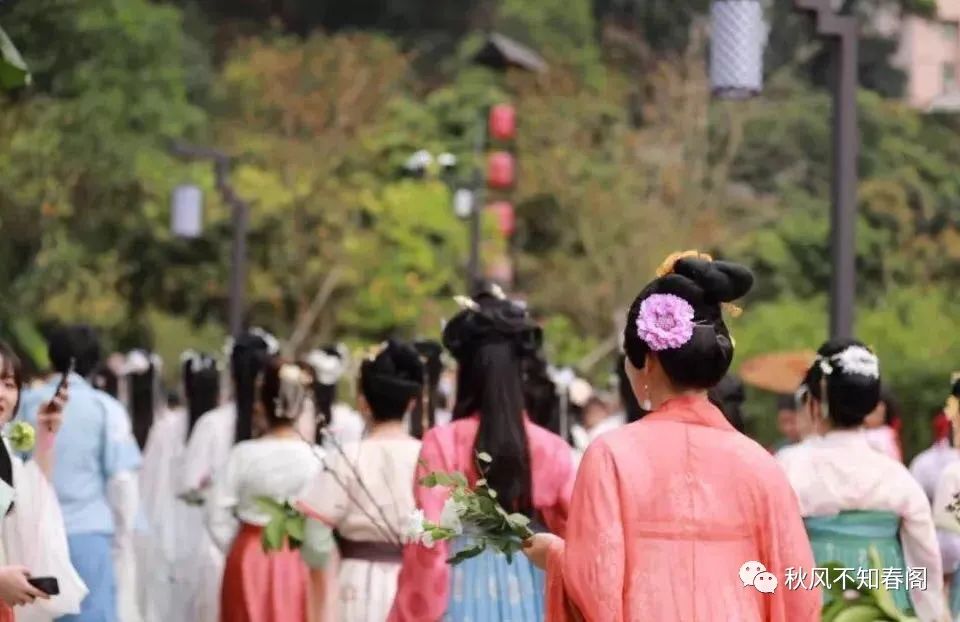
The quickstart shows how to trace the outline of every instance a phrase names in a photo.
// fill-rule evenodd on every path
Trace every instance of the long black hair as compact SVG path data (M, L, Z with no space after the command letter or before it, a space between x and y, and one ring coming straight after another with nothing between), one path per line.
M157 388L157 359L147 352L140 350L134 350L127 355L128 365L133 364L127 374L128 378L127 384L129 408L134 435L141 449L145 447L146 441L153 422L158 397L155 392Z
M458 362L457 397L453 412L454 420L479 414L479 424L474 447L475 451L490 454L492 461L485 476L490 486L498 491L501 503L510 511L532 514L533 500L530 458L523 416L525 405L521 361L536 352L542 343L542 332L533 322L524 308L507 300L487 294L467 303L467 307L447 324L443 333L443 343Z
M216 359L208 355L188 351L181 357L182 363L181 372L188 417L186 436L188 440L196 423L201 416L217 407L220 395L220 370Z
M92 383L95 388L115 398L119 398L119 377L108 364L105 362L98 365L92 376Z
M236 406L236 424L234 442L238 443L253 438L253 418L256 396L256 388L258 376L263 370L271 355L268 343L261 335L250 332L240 336L234 344L231 353L231 374L233 382Z
M549 375L547 362L538 354L524 357L521 366L523 373L524 399L527 413L532 421L538 425L556 434L560 435L560 398L556 385Z
M443 347L439 342L428 340L420 340L412 344L420 359L422 367L422 392L421 399L417 400L410 418L410 434L416 438L421 439L426 430L434 426L438 398L437 391L440 376L443 369L442 357Z
M316 424L315 441L317 445L323 444L324 438L324 429L332 422L333 407L336 401L337 393L337 386L342 375L346 364L346 354L343 348L331 346L327 346L308 354L305 360L313 370L315 379L313 387L313 398L316 411Z

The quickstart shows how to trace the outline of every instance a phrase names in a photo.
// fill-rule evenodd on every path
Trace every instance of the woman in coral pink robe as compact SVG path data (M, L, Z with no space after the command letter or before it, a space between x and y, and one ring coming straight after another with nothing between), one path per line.
M563 535L574 472L570 447L558 436L532 423L524 412L524 397L520 361L540 346L540 333L525 309L493 294L472 301L444 327L443 343L458 361L458 389L452 424L429 430L423 439L417 481L430 471L460 471L472 483L477 480L477 451L487 452L493 460L483 474L489 486L498 492L498 500L509 512L522 512L531 519L531 529ZM544 573L521 555L511 561L489 549L451 569L446 560L472 543L470 534L465 534L448 543L436 543L431 547L409 543L404 549L397 595L389 618L390 622L541 622L543 618ZM430 521L438 521L449 490L415 486L415 501Z
M812 587L813 556L793 491L774 458L758 444L738 432L707 398L707 390L721 380L733 359L733 346L719 306L747 293L753 276L743 267L698 256L669 263L661 276L647 286L632 305L625 330L626 374L637 399L654 407L645 418L604 436L589 447L580 466L570 506L565 539L538 534L525 543L527 557L547 570L547 621L630 622L645 620L663 622L812 622L820 619L821 593ZM756 567L746 562L760 562L770 574L741 577L741 571ZM778 582L776 589L759 591Z
M389 618L390 622L434 622L444 617L450 595L451 569L446 561L450 556L446 543L440 542L429 548L416 544L406 546L393 609ZM555 435L525 419L534 485L534 506L542 516L547 528L553 533L563 535L565 528L568 503L574 475L569 446ZM464 472L472 484L476 479L474 443L480 418L474 416L428 431L423 440L420 457L423 463L418 469L417 481L430 471ZM442 488L427 488L417 485L415 491L416 506L423 509L428 520L437 521L448 492Z
M714 620L805 622L819 619L821 599L819 590L787 589L784 579L788 568L804 568L808 577L813 565L811 549L793 492L780 468L766 450L736 430L704 397L684 397L668 402L646 417L598 440L588 449L580 466L564 540L555 540L549 551L547 567L547 621L558 622L576 619L566 615L568 601L590 621L674 620L696 622ZM781 583L772 595L743 585L738 575L742 563L759 560Z

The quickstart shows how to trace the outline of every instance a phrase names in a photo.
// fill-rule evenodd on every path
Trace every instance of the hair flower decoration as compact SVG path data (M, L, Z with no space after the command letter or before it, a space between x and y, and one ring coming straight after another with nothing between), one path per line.
M653 294L642 302L636 322L638 335L653 352L680 348L691 339L695 325L694 320L695 313L692 305L681 297L671 294Z
M847 348L832 357L833 360L845 373L865 376L869 378L880 378L879 360L876 355L865 347L855 345Z

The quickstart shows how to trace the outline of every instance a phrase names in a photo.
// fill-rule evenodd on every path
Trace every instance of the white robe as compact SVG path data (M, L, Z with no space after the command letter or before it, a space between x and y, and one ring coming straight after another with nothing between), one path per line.
M219 622L220 587L225 561L223 553L218 549L205 526L203 503L212 488L214 475L226 464L235 435L236 409L235 404L227 403L200 417L195 424L186 447L182 462L179 492L201 500L201 504L191 504L186 528L196 532L198 540L191 559L184 563L185 581L191 582L194 598L184 622Z
M17 622L49 622L63 615L79 613L81 603L88 593L87 587L71 564L63 519L55 491L34 461L22 462L18 457L11 455L15 488L14 509L3 519L2 536L5 559L3 563L27 567L33 576L51 576L57 578L60 591L59 595L14 609Z
M145 448L140 478L145 516L148 524L148 531L138 540L139 595L139 601L145 622L168 622L172 620L190 621L192 613L197 607L197 592L202 581L203 569L197 567L198 551L204 542L203 511L201 507L189 505L179 498L180 488L180 467L186 451L187 413L181 410L163 412L151 428Z
M779 452L777 457L797 495L802 516L831 516L843 511L857 510L888 511L901 517L900 538L907 567L927 569L927 590L911 590L911 598L920 620L940 621L946 613L941 556L930 506L925 493L903 464L878 451L870 445L863 430L834 430L821 437L812 437Z

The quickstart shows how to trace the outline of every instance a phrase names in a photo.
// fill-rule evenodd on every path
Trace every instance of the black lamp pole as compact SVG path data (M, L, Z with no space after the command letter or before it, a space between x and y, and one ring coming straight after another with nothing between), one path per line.
M856 260L855 237L857 206L858 152L859 148L858 115L856 98L858 82L858 25L855 16L838 14L833 9L829 0L794 0L795 8L815 15L818 35L829 39L834 60L833 91L833 162L831 228L831 259L832 263L830 313L830 333L832 338L848 338L853 336L856 277Z
M830 335L834 338L847 338L853 336L856 275L855 237L857 202L858 120L856 94L858 83L858 25L855 16L838 14L833 8L831 0L792 0L795 9L812 15L815 19L817 34L828 40L832 51L834 69L832 89L833 101L833 156L830 247L832 268L830 291ZM763 43L762 5L760 0L714 0L712 7L713 25L711 48L711 78L715 95L722 98L743 98L757 95L761 92Z
M232 209L233 239L231 255L231 269L229 285L229 304L228 311L230 334L237 339L244 331L247 261L247 239L249 223L249 204L238 196L229 180L229 175L233 158L218 150L175 142L171 148L173 154L185 159L201 159L213 161L216 185L224 202Z

